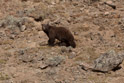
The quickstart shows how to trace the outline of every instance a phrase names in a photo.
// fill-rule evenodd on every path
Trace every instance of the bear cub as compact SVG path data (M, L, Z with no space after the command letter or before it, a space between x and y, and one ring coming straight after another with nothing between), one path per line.
M49 45L52 46L54 45L55 39L58 39L61 43L65 43L67 47L68 46L72 46L74 49L76 46L76 44L74 40L74 37L70 31L64 27L59 27L53 26L49 24L42 24L42 30L45 32L49 39L48 42Z

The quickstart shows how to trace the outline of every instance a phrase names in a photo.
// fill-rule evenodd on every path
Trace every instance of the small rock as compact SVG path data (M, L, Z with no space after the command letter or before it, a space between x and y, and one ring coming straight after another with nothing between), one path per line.
M73 52L67 57L70 59L72 59L78 55L74 52Z
M20 29L21 33L22 32L26 30L26 26L24 24Z
M61 48L61 52L64 53L64 52L69 53L67 52L72 52L72 47L71 46L67 47L63 46Z
M33 62L34 60L35 55L25 55L21 56L20 60L26 63L29 62Z
M28 44L27 44L29 48L33 48L37 46L37 43L35 42L28 41Z
M114 4L113 3L112 1L106 1L106 3L110 4Z
M54 69L50 69L47 73L46 71L47 75L51 76L56 75L56 74L58 71Z
M79 33L78 32L74 32L74 35L78 35Z
M12 34L8 37L11 39L15 39L16 36L13 34Z
M19 55L24 55L24 50L20 50L18 51Z
M44 56L38 56L37 59L37 61L43 61L44 60Z
M65 58L66 57L60 56L53 56L55 57L48 58L48 60L46 62L47 65L51 67L53 67L57 66L63 62Z
M104 15L106 16L110 14L109 12L105 12Z
M43 69L45 69L49 66L47 65L42 62L41 62L37 64L38 68Z

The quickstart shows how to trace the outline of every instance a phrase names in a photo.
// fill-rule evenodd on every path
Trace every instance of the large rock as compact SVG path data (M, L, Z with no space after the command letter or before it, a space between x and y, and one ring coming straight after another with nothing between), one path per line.
M106 53L105 53L99 57L95 60L93 65L91 66L87 65L89 64L84 64L84 63L80 66L82 66L82 69L87 70L98 71L102 72L106 72L118 69L121 63L123 62L124 58L124 53L120 53L116 54L115 51L111 51Z
M107 72L105 71L110 71L118 67L119 67L119 65L123 62L124 58L124 53L116 54L115 51L111 51L102 55L94 61L94 65L93 69L96 70L102 71Z

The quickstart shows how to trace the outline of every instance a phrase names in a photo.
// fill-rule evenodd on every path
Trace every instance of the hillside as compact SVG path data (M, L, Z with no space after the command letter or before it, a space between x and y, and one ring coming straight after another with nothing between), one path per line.
M108 73L95 72L89 71L84 71L80 66L80 64L85 63L92 65L93 61L97 58L102 54L115 49L115 52L119 52L124 50L124 0L0 0L0 58L0 83L124 83L124 61L121 65L122 68L116 71L112 71ZM63 46L59 46L57 40L55 46L52 47L47 45L48 38L46 34L42 30L41 23L45 20L50 20L51 22L55 22L55 26L60 26L67 27L71 31L75 38L76 44L76 48L67 47ZM113 8L105 3L105 2L115 6L117 8Z

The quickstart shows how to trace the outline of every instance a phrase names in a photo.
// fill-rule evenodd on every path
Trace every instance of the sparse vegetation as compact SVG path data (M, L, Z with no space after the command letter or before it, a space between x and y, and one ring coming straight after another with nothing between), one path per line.
M11 78L8 76L8 75L1 72L0 75L0 80L7 80Z
M83 83L123 83L124 73L123 69L124 67L124 63L120 64L122 68L116 71L112 71L111 73L106 74L98 72L84 71L79 65L82 63L86 63L90 64L97 58L101 55L111 50L115 50L117 52L124 51L124 38L123 40L124 32L124 1L122 0L1 0L0 5L0 72L1 70L0 77L0 83L46 83ZM55 41L55 46L51 46L47 45L48 38L42 30L41 24L43 24L45 20L49 20L54 26L58 26L67 27L71 31L74 36L77 47L75 49L71 48L63 47L58 45L59 41ZM105 4L105 2L115 6L115 9L110 6Z

